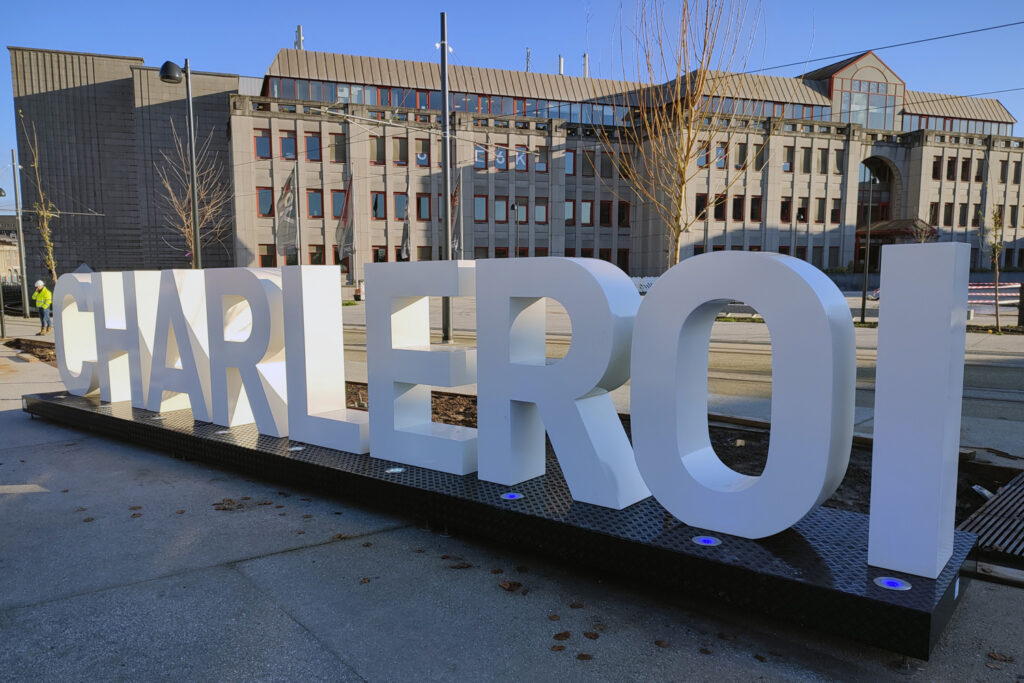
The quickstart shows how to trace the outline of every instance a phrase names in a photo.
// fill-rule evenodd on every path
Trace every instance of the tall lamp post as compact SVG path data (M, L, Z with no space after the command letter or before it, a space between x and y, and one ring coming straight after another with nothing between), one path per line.
M185 59L184 70L172 61L166 61L161 67L159 74L161 82L173 84L181 83L184 74L186 90L187 118L187 131L189 155L190 188L192 211L192 266L196 269L202 268L200 233L197 188L195 129L192 95L190 65L189 60Z
M513 214L515 226L515 241L513 251L512 258L518 258L519 240L519 230L518 207L514 201L509 207Z

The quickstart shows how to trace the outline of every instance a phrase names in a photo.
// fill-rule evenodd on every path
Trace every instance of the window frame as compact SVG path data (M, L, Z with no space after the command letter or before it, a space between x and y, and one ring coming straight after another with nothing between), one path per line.
M293 160L297 160L297 134L295 130L281 130L279 138L280 152L280 159L292 161ZM286 139L291 140L294 146L291 157L286 155L284 149L284 142Z
M549 211L550 207L548 197L539 197L535 196L533 203L533 222L537 225L547 225L550 219L550 215ZM538 217L538 213L542 206L543 208L543 221Z
M307 261L309 265L326 265L327 254L326 253L326 248L324 244L309 244L307 247ZM313 256L316 249L320 249L321 263L314 263Z
M322 162L322 157L321 134L317 132L304 133L305 160L308 162ZM315 158L310 156L311 149L310 142L314 137L316 140L316 144L312 147L312 151L316 154Z
M695 195L694 214L697 220L706 221L708 220L708 193L696 193ZM703 200L704 208L698 208L702 199Z
M409 164L409 157L408 136L394 136L391 138L393 143L392 156L392 166L407 167ZM400 155L403 140L405 144L405 157L404 161L400 159L401 153Z
M416 193L416 221L431 221L432 208L431 193ZM420 200L426 197L426 214L424 217L420 210L422 205Z
M728 203L727 194L722 193L720 194L715 194L712 209L712 216L714 221L719 222L723 222L727 220L728 210Z
M418 168L430 168L431 164L431 147L429 138L416 138L417 147L421 142L425 142L426 156L426 163L421 165L419 158L420 152L416 151L414 154L415 158L415 166Z
M488 170L488 152L486 144L474 143L474 170Z
M392 192L393 200L392 207L394 211L394 216L395 220L404 221L408 216L408 193L403 191L404 192ZM398 203L399 197L404 197L405 199L404 216L400 214Z
M600 200L599 206L598 221L599 227L612 227L613 223L612 214L613 216L613 204L612 200Z
M254 159L269 160L273 158L272 131L268 128L253 128ZM267 140L268 148L268 154L265 156L259 155L258 142L261 138ZM265 132L267 135L258 135L259 132Z
M340 219L344 216L345 204L346 190L331 189L332 216L333 219ZM337 205L336 199L339 194L342 198L341 200L340 211L335 215L335 208Z
M744 222L745 218L746 204L746 195L739 194L733 195L730 208L731 220L733 222ZM738 217L737 216L737 205L739 208Z
M375 166L382 166L386 164L386 143L381 142L385 140L384 136L376 135L370 135L369 140L371 147L371 153L368 158L368 164ZM382 152L383 155L380 160L374 160L374 154L378 151Z
M793 173L793 167L795 164L795 146L783 146L782 169L782 173Z
M384 221L388 220L387 210L388 211L386 191L374 191L370 190L371 198L370 207L371 211L370 214L371 220ZM381 205L383 209L383 215L379 216L375 215L374 211L375 199L378 194L381 198L380 206Z
M549 171L550 152L548 146L538 146L536 149L536 157L534 165L535 173L540 173L547 174Z
M494 195L494 204L493 219L496 224L508 224L508 216L510 203L507 195ZM504 201L504 211L499 213L498 206L499 201Z
M565 152L565 157L566 161L565 166L565 176L576 176L576 150L567 150Z
M257 255L257 267L277 267L278 263L278 256L276 246L276 244L269 244L264 243L258 244ZM262 260L264 256L272 257L273 261L270 265L264 264ZM269 253L265 254L261 253L263 248L269 247Z
M763 204L763 199L762 195L751 195L748 203L749 209L749 218L750 222L760 224L763 220L764 209ZM756 219L754 215L755 200L756 198L757 214Z
M627 201L622 201L620 200L617 205L616 223L618 228L631 228L631 203ZM623 207L625 207L625 221L623 224Z
M564 202L564 209L565 213L564 218L564 225L567 227L575 227L576 223L575 200L571 199L566 199Z
M520 145L516 144L514 148L516 157L514 161L515 171L520 172L528 173L530 169L529 150L528 145ZM520 159L523 159L523 168L519 168Z
M330 163L339 164L343 164L348 163L348 159L345 133L330 133ZM335 150L340 150L340 161L335 160Z
M489 212L488 201L488 195L474 194L474 216L473 214L474 224L484 224L488 223ZM483 212L483 217L482 219L478 217L477 208L482 204L477 200L482 200Z
M257 192L256 194L257 204L257 217L274 217L275 213L274 188L257 186L256 188ZM265 190L265 191L269 192L270 200L270 208L269 213L265 214L261 213L260 204L260 193Z
M580 201L580 209L579 225L582 227L593 227L594 223L593 203L593 199L585 199ZM583 222L583 216L584 212L583 210L584 206L589 207L589 215L590 219L589 222Z
M501 172L505 172L508 171L508 167L509 149L508 144L498 143L494 144L495 150L494 170ZM499 166L499 158L503 150L504 154L503 166Z
M306 190L307 218L316 218L323 219L324 217L323 193L322 188L307 188ZM315 215L311 213L310 197L315 194L319 197L320 211L319 215Z

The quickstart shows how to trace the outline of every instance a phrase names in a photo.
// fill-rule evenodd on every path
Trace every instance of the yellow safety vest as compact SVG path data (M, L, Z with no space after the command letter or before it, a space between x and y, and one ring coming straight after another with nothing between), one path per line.
M41 309L48 308L52 305L52 294L50 290L44 286L41 290L33 292L32 296L36 306Z

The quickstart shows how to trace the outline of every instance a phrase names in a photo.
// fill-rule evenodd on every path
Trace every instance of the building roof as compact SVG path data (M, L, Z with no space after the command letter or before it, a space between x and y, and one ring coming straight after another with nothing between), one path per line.
M1016 123L1016 120L997 99L949 95L907 90L905 94L903 112L911 114L969 119L1007 123Z
M827 80L836 73L870 53L872 51L867 51L840 61L803 74L799 78L812 81L822 81Z
M724 72L714 72L709 78L723 78L726 82L717 87L718 95L736 98L800 104L830 106L831 102L828 96L826 87L819 83L803 81L802 79L756 74L748 74Z
M267 75L351 83L376 84L384 86L433 90L440 90L440 76L438 64L290 49L281 49L268 69ZM451 91L557 100L580 101L611 96L634 90L635 84L625 81L453 65L449 65L449 78Z

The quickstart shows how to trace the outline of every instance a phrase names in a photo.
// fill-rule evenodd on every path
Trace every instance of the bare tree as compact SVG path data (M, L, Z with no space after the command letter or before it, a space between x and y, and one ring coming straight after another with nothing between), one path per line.
M934 227L921 220L915 220L910 228L911 237L918 243L926 243L936 241L937 237L937 232Z
M986 244L989 248L991 261L994 269L994 294L996 325L996 333L1001 334L1001 325L999 299L1000 260L1004 247L1004 229L1002 213L1001 209L997 208L992 213L992 228L987 230L983 220L979 224L979 237L983 249Z
M162 190L161 201L166 210L165 223L174 238L163 237L163 241L168 247L183 252L190 258L195 248L192 215L190 167L186 142L182 140L171 120L174 149L172 153L161 152L163 163L156 166L156 170ZM222 167L218 162L217 155L211 148L214 131L209 134L196 148L196 165L198 208L201 247L206 248L215 244L221 244L231 236L231 192L223 177Z
M709 204L700 212L687 201L687 185L716 165L729 169L728 155L735 129L727 124L735 98L771 100L769 94L751 92L766 84L766 76L747 78L732 71L743 70L752 42L759 9L751 13L743 0L682 0L675 15L677 5L661 0L639 0L633 30L635 43L634 74L624 73L633 91L621 97L620 104L631 106L631 113L618 130L615 138L605 131L601 137L606 154L618 154L618 169L638 199L652 208L665 227L667 268L678 262L681 236L698 221L703 221L707 211L714 211L721 197L756 163L759 167L765 163L766 149L758 146L724 175ZM771 117L771 112L754 111L754 117ZM764 130L765 142L773 131Z
M31 122L31 132L26 124L23 113L19 111L19 116L31 158L30 165L31 170L30 179L35 189L36 197L32 205L36 218L36 228L40 235L43 242L44 264L50 277L51 283L55 286L57 278L57 265L55 257L51 221L60 217L60 212L47 196L43 187L40 160L38 138L35 124Z

